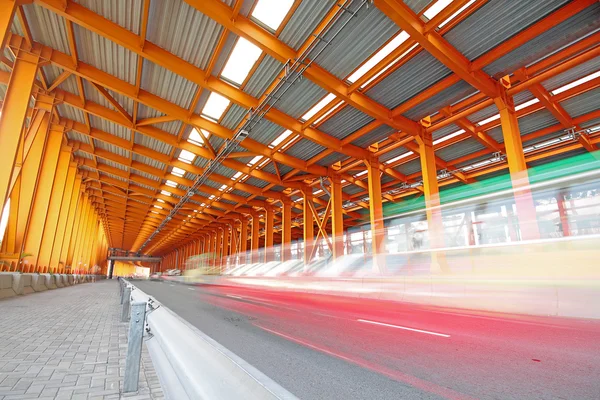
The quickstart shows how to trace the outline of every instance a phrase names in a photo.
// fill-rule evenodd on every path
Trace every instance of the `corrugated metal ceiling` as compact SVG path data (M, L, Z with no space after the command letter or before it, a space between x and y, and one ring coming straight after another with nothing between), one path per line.
M525 1L503 0L496 0L487 2L444 35L444 38L469 60L474 60L518 33L568 2L568 0L531 0Z
M374 120L373 118L365 114L359 110L347 104L344 108L319 126L320 130L330 135L339 139L342 139L359 129L363 127Z

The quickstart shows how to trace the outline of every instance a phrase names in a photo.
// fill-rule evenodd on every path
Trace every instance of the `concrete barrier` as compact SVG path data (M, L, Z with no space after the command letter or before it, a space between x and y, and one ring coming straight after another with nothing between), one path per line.
M0 299L15 296L17 295L13 288L13 273L3 272L0 275Z
M295 399L297 398L251 365L181 318L163 305L157 308L158 302L153 298L153 310L147 313L147 321L152 338L145 340L167 398L175 398L179 400L192 399ZM137 302L147 302L150 296L136 288L132 292L132 299Z
M54 274L55 284L57 288L61 288L65 287L65 284L63 280L63 276L59 274Z
M75 276L71 274L67 274L66 277L68 281L69 286L70 285L72 285L76 284L75 280Z
M52 290L50 289L55 289L57 288L56 281L56 276L52 274L43 274L45 279L45 285L47 289Z
M32 289L36 292L39 292L48 290L45 283L46 283L46 274L41 274L34 273L30 274L23 274L26 275L30 275L31 277L31 285Z
M17 295L29 294L35 292L32 286L32 274L28 274L14 273L13 276L13 289Z

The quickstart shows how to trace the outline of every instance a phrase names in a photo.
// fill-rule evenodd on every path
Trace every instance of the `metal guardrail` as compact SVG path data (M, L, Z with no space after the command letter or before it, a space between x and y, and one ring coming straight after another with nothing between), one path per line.
M166 397L179 400L214 399L282 399L291 400L297 398L242 359L187 322L127 281L119 278L119 292L122 297L123 310L132 311L126 313L130 318L124 388L125 393L136 392L138 383L142 343L144 338ZM127 305L130 297L132 306Z

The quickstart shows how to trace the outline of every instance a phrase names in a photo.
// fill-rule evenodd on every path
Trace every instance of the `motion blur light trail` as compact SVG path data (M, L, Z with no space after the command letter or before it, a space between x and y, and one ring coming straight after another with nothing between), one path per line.
M195 286L196 291L187 291L187 286L140 282L140 288L160 301L290 390L301 398L380 398L384 399L411 398L550 399L554 398L585 399L596 398L600 390L600 321L552 317L542 317L442 308L390 301L308 293L298 293L231 286ZM381 381L371 374L387 377L396 383ZM412 330L399 329L387 325L410 328ZM446 337L422 332L440 333Z

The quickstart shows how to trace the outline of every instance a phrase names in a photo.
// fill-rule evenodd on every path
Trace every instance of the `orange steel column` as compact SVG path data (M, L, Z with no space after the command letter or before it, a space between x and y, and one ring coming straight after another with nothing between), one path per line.
M292 203L289 198L285 197L282 201L283 205L282 210L282 261L286 261L291 260L291 237Z
M273 261L274 256L273 251L273 246L274 212L273 208L268 205L265 208L265 239L264 248L265 258L265 262Z
M231 231L231 244L230 255L235 256L237 255L238 251L238 244L239 240L235 221L230 225Z
M223 228L219 227L218 229L217 227L216 252L216 257L219 268L223 267L222 266L223 249L223 245L224 233Z
M444 236L442 217L440 206L439 190L432 135L423 129L420 135L416 138L419 146L419 153L422 173L423 185L423 189L425 200L429 239L431 249L444 248ZM444 255L440 252L433 250L431 254L431 270L435 272L446 271L448 270Z
M240 220L240 242L239 246L241 255L240 263L247 263L247 255L248 233L248 220L244 215Z
M11 195L13 199L18 198L18 201L11 200L11 207L18 207L17 215L16 228L15 247L14 251L20 254L24 252L24 242L29 224L39 176L45 148L49 125L50 113L45 112L40 124L37 128L36 132L30 132L34 137L30 149L24 162L22 168ZM23 260L23 265L27 264L28 269L30 266L30 259Z
M532 240L539 239L539 231L537 222L535 204L529 186L529 179L524 155L519 126L514 107L513 99L507 95L505 90L501 90L502 97L494 99L499 110L505 148L517 211L517 216L522 239L527 240Z
M70 196L75 180L76 167L70 165L71 151L70 147L62 147L57 170L53 186L51 199L48 208L48 214L44 228L40 250L37 259L37 265L47 266L49 272L54 272L57 265L51 263L51 258L52 252L57 243L62 240L62 233L59 239L59 229L61 226L61 218L63 211L69 207Z
M82 227L84 224L84 220L88 210L87 194L81 193L75 219L67 256L66 262L66 266L70 268L72 273L76 268L77 263L76 256L76 250L77 246L80 241L79 239L81 236Z
M30 259L32 265L38 273L40 265L37 263L44 230L54 183L55 177L58 172L59 162L59 158L61 151L63 136L63 131L61 126L53 126L50 130L46 144L44 155L36 185L31 212L24 239L23 250L26 254L31 254ZM69 159L65 157L62 157L63 164L61 168L66 172Z
M16 58L2 105L2 116L0 120L0 149L2 149L2 157L0 157L0 210L4 210L4 205L9 195L9 187L13 169L17 161L17 154L23 135L23 128L29 104L31 94L38 66L39 57L20 50L17 50ZM14 13L14 4L10 1L2 0L3 6L7 6L0 14L0 24L4 24L6 18ZM0 34L4 35L8 30L3 30ZM0 29L6 28L0 25Z
M0 10L3 10L0 14L0 49L4 49L8 35L10 32L11 27L17 7L19 2L15 0L0 0Z
M223 271L227 266L227 259L229 255L230 237L230 232L229 228L226 224L223 229L223 254L222 258L223 262L222 261Z
M81 176L76 173L74 185L71 191L71 196L69 200L69 204L68 209L61 210L61 214L59 217L59 225L57 239L62 237L61 241L56 244L53 249L53 253L51 259L51 264L59 268L60 272L63 272L67 264L67 259L72 233L74 229L74 223L78 208L80 204L80 193L82 182Z
M343 225L342 190L341 179L339 175L333 174L329 177L331 184L331 206L332 228L332 243L333 249L332 254L334 260L344 255L343 234Z
M306 185L302 186L303 200L303 229L304 251L304 258L303 256L305 267L310 261L310 257L312 253L314 245L314 217L311 206L313 201L313 190L311 186Z
M369 206L371 233L373 264L373 271L382 273L386 271L386 263L385 232L383 216L383 211L381 185L381 177L379 167L379 163L375 157L364 161L367 168L369 196Z
M260 262L259 257L259 231L260 227L259 214L255 212L252 216L251 246L252 263L256 263Z

